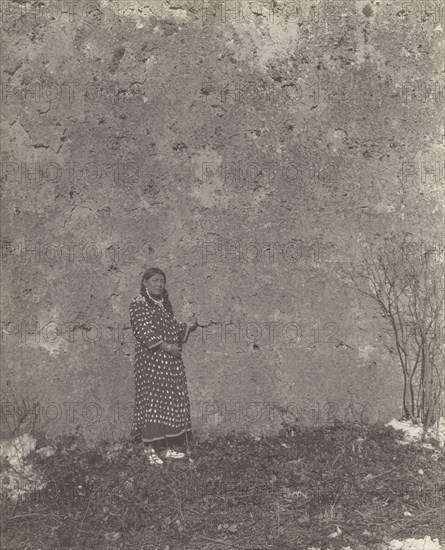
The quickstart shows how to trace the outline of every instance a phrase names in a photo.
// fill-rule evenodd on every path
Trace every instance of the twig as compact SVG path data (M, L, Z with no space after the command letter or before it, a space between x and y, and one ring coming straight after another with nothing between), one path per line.
M340 452L334 460L331 466L331 470L333 469L337 461L340 457L342 454L342 452Z
M90 499L89 498L87 508L83 516L83 518L80 526L82 529L85 520L86 518L86 516L89 510L91 500L91 496Z
M374 475L370 477L364 476L366 477L361 480L363 481L369 481L382 476L390 473L394 471L395 469L396 468L392 468L391 470L384 472L380 474Z
M197 515L201 516L202 514L199 512L198 512L195 510L187 506L184 507L184 508L196 514Z
M45 517L49 518L54 519L59 523L62 524L62 522L55 516L49 514L33 513L28 513L30 514L25 514L11 517L10 520L26 518L26 517L37 516Z
M16 502L15 500L14 506L9 518L7 519L9 520L13 517L13 513L14 514L18 504L18 499Z
M280 504L278 499L276 500L277 514L277 538L281 537L280 536Z

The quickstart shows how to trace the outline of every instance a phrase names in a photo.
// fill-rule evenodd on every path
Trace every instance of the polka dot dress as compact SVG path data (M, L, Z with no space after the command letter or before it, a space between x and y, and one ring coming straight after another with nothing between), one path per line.
M140 436L144 442L151 442L177 436L191 431L190 408L185 371L181 356L176 358L159 348L161 341L181 346L181 335L186 327L177 321L174 316L154 301L139 295L130 304L130 318L132 330L136 339L135 356L135 412L131 433L135 436Z

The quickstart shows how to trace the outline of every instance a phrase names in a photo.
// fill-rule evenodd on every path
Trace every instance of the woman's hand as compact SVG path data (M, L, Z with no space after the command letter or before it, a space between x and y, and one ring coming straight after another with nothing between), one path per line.
M174 357L176 357L175 358L180 356L182 351L181 347L178 346L174 344L169 344L169 348L168 353Z
M189 330L194 330L197 326L197 320L196 316L192 316L188 324L189 324Z
M181 347L176 345L176 344L171 343L163 342L162 343L160 347L161 349L174 357L177 357L181 355L182 349Z

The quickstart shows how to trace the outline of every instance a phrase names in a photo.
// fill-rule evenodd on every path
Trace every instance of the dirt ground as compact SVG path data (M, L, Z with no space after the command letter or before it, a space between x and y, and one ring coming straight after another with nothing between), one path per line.
M28 458L46 481L46 487L15 500L11 498L7 478L3 478L1 513L3 520L2 550L82 550L89 548L112 550L191 550L254 549L259 550L349 548L353 550L382 549L393 539L420 538L427 536L444 541L445 482L443 450L423 447L419 444L403 445L400 433L388 427L338 424L314 429L285 429L278 435L266 438L236 433L206 439L196 438L190 446L192 460L171 460L158 467L148 465L141 446L128 440L114 445L104 443L93 450L87 448L81 440L71 437L59 440L53 456L43 458L33 453Z

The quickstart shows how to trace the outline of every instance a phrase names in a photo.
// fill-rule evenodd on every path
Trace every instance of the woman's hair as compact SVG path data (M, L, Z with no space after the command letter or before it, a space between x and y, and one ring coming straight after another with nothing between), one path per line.
M159 274L163 276L165 283L166 281L166 276L164 272L160 269L156 267L148 268L144 273L142 277L141 284L141 289L140 291L143 297L147 300L151 300L150 296L149 296L145 286L145 282L149 279L155 275ZM168 291L164 288L163 295L163 306L169 313L173 314L173 309L171 303L169 299Z

